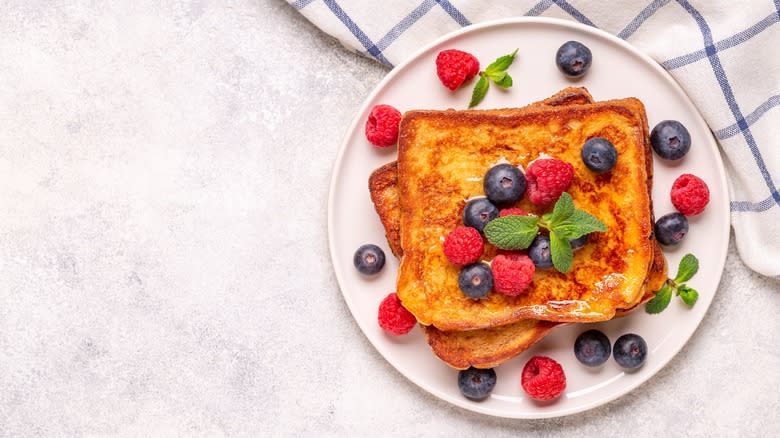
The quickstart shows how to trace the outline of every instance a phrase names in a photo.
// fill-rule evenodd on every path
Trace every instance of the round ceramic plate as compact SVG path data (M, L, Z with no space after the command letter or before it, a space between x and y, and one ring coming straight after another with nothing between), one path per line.
M716 291L725 261L729 234L729 217L726 179L719 153L709 129L690 100L672 78L658 64L623 41L597 29L567 21L537 18L514 18L469 27L439 39L390 72L363 104L347 133L334 166L328 205L329 243L333 266L345 300L358 324L375 348L408 379L436 396L467 409L500 417L527 418L555 417L579 412L607 403L646 382L683 347L704 317ZM591 325L574 324L558 328L529 350L496 368L498 381L489 399L472 403L461 395L456 383L457 373L434 356L417 326L408 336L388 337L377 324L377 306L388 293L394 291L398 264L389 250L381 224L369 198L366 182L373 169L396 159L396 148L376 149L366 141L363 128L370 108L378 103L392 105L401 110L467 108L474 81L453 93L441 85L434 68L437 52L454 47L476 55L483 68L498 57L519 48L515 62L509 69L515 85L505 92L492 85L479 109L523 106L545 98L572 84L587 87L597 101L637 96L646 106L650 127L667 118L681 121L692 134L692 149L680 163L671 164L655 159L653 197L656 218L673 211L669 195L673 180L682 173L695 173L709 185L712 200L703 214L690 219L690 233L679 247L664 249L672 276L683 254L692 253L700 259L700 272L688 283L701 293L698 302L690 309L676 297L662 314L650 315L642 309L625 318ZM590 327L604 331L612 342L623 333L634 332L644 337L650 349L645 366L634 372L625 372L612 360L593 370L578 363L572 351L576 336ZM539 404L526 397L519 384L522 367L529 358L538 354L550 356L562 364L567 377L567 389L554 403ZM587 75L577 82L566 79L557 69L553 56L560 45L569 40L579 40L591 49L594 61ZM360 275L352 265L353 252L363 243L376 243L384 249L389 259L381 274L371 278Z

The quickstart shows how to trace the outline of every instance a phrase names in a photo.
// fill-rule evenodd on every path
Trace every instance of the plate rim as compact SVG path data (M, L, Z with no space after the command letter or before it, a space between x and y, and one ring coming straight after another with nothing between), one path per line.
M702 316L695 327L673 351L667 360L660 362L651 369L646 379L632 382L614 393L588 403L568 409L524 415L523 411L518 411L518 415L509 415L466 400L451 396L412 376L407 368L391 360L388 352L369 337L366 328L355 314L355 305L350 297L342 290L341 262L336 254L334 230L336 188L351 133L357 129L363 115L377 95L408 65L432 48L450 39L491 28L510 25L528 25L532 24L568 28L592 34L605 39L643 60L671 85L674 90L683 96L690 115L708 128L708 143L717 165L716 172L722 186L729 189L725 168L718 145L706 121L688 95L671 75L649 56L627 42L601 29L566 19L543 17L531 17L521 16L486 21L464 27L443 35L418 49L387 73L365 98L342 136L337 155L332 167L328 193L327 214L327 234L330 259L339 289L353 318L369 342L384 359L407 379L430 394L459 408L500 418L523 419L534 419L557 418L587 411L611 402L631 392L651 379L677 355L699 329L719 288L717 286ZM718 274L717 285L721 281L728 251L731 224L729 207L730 195L728 189L722 193L724 201L723 215L727 217L721 233L724 237L714 271Z

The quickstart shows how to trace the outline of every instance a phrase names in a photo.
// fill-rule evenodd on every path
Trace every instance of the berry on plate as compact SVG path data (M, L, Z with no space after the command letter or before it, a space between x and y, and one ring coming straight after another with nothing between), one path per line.
M549 357L541 356L533 356L525 365L522 371L521 380L521 384L526 393L534 400L545 401L552 400L560 396L565 389L566 385L566 378L563 369L559 363Z
M683 174L674 181L671 191L671 201L675 208L681 213L686 216L693 216L702 213L709 201L709 197L710 193L707 185L703 180L696 176L691 174Z
M354 254L353 259L353 263L355 267L361 274L370 275L374 275L381 271L385 263L385 253L381 248L373 244L366 244L359 247Z
M616 340L613 350L613 355L616 362L622 367L628 369L634 369L638 368L644 364L648 350L647 345L643 338L636 334L629 333L621 336Z
M654 233L657 241L663 245L670 246L676 245L682 242L688 232L689 228L688 220L682 213L674 212L663 216L657 220L654 226Z
M486 297L493 287L493 278L491 269L486 263L475 263L462 268L458 276L459 287L466 296L473 299L480 299Z
M517 296L526 291L532 282L535 271L535 267L533 262L527 255L519 253L509 253L505 254L499 254L491 261L491 268L493 276L494 289L499 292L509 296Z
M591 329L580 334L576 339L574 345L574 349L575 357L583 364L590 367L598 366L604 363L609 359L611 352L611 345L609 339L603 332L593 329Z
M416 319L413 314L406 309L402 304L396 293L390 293L380 304L378 314L378 322L381 328L390 335L397 336L403 335L411 331L416 323Z
M373 107L367 119L365 127L365 135L369 142L375 146L380 147L388 147L397 143L401 117L401 113L395 108L389 105L384 105L380 104Z
M457 265L466 265L478 261L482 254L484 247L484 242L482 236L475 228L463 226L459 226L450 232L443 242L443 250L446 257L450 263Z
M574 173L573 165L558 159L543 158L532 162L526 170L527 190L529 199L533 204L540 205L547 205L556 202L561 194L567 190L573 181Z
M561 72L566 76L570 78L577 78L583 76L588 70L592 62L592 54L588 47L577 41L568 41L561 46L556 53L556 64Z
M678 160L684 157L689 151L691 144L691 137L687 129L679 121L673 120L664 120L656 125L651 132L650 139L653 150L662 158L669 160Z
M443 85L452 91L457 89L466 82L471 79L479 73L479 62L473 55L459 50L451 49L442 51L437 55L436 62L437 74Z
M483 400L488 397L495 386L497 379L496 372L492 369L479 369L471 367L465 370L460 370L458 374L458 386L462 394L467 398L471 400L478 401Z

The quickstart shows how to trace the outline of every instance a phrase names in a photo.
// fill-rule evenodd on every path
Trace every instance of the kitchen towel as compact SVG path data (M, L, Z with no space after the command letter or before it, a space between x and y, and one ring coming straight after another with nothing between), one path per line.
M754 0L735 2L731 0L624 0L620 1L576 0L507 1L491 0L397 0L382 2L359 0L288 0L290 4L322 30L338 39L346 46L391 68L422 47L448 32L483 21L516 16L541 16L570 19L607 31L629 42L653 58L675 78L698 107L720 145L729 179L731 221L740 255L748 266L761 274L780 279L780 116L780 0Z

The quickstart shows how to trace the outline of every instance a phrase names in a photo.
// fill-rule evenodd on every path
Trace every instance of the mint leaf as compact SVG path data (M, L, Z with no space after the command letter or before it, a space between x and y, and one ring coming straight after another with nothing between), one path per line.
M556 224L560 223L571 216L575 209L572 197L567 192L563 192L556 202L552 212L542 216L545 222L554 227Z
M699 294L695 289L691 288L686 285L682 285L677 288L677 293L685 303L690 307L694 305L698 298Z
M693 255L689 253L684 256L681 260L679 264L678 271L677 275L674 280L675 283L683 283L691 279L697 272L699 268L699 263L697 258Z
M493 73L489 73L485 72L485 73L489 78L491 80L495 82L498 82L504 79L509 74L505 71L500 71L502 72Z
M573 258L573 253L569 239L559 235L556 231L551 231L549 236L550 238L550 244L551 256L555 269L562 273L566 273L571 270Z
M672 290L671 286L666 282L661 289L656 293L655 297L646 303L645 309L647 313L652 314L656 314L662 312L669 304L671 300L672 296Z
M510 75L506 74L505 74L501 80L493 80L496 85L503 88L509 88L513 85L513 81Z
M469 109L479 104L484 98L488 90L489 86L489 82L487 76L484 74L480 74L480 79L475 85L472 94L471 100L469 104Z
M508 55L505 55L498 58L486 68L485 72L490 76L496 73L507 70L507 69L513 62L517 53L518 49L517 48L514 52Z
M553 225L553 229L570 239L575 239L587 234L598 231L603 232L607 231L607 227L599 220L583 210L574 210L568 218L560 222L556 225Z
M497 218L489 222L484 229L484 233L489 242L501 249L508 250L518 250L527 248L538 233L538 227L537 223L538 219L534 216L507 216Z

